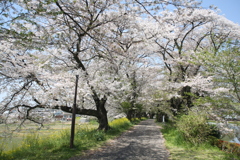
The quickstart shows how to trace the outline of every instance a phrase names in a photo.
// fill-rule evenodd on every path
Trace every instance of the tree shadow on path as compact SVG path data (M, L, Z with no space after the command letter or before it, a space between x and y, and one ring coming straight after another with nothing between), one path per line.
M91 153L83 157L74 157L69 160L167 160L169 156L169 154L165 147L163 137L160 131L160 127L155 124L153 120L147 120L146 121L142 121L139 125L135 125L133 129L129 131L126 132L118 138L112 141L106 145L102 147L97 151L93 153Z

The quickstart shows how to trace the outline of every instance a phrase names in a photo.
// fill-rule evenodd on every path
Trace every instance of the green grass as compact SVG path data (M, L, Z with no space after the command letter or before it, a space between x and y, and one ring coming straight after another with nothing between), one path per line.
M8 124L8 128L6 128L4 124L0 124L0 150L4 149L2 150L6 151L13 150L17 148L21 145L23 141L25 136L29 134L39 134L39 136L47 136L55 133L56 132L60 132L65 129L66 129L70 130L71 124L71 122L63 122L57 121L55 122L49 123L44 125L44 127L39 130L39 126L34 123L28 122L24 125L22 125L20 129L16 130L15 130L19 124L15 123L16 124ZM78 124L76 124L76 127L84 127L85 125L86 124L81 124L81 126ZM88 125L88 126L93 128L97 128L97 125Z
M65 160L71 157L75 156L82 155L84 150L95 148L101 146L107 140L115 137L125 130L130 128L133 124L125 118L121 118L110 122L111 130L105 132L96 130L97 126L91 125L84 125L76 126L76 129L74 141L74 149L70 149L69 145L70 137L70 129L63 129L56 131L51 134L49 133L43 134L43 131L39 131L31 132L31 134L27 134L22 138L20 147L15 147L14 149L6 151L0 150L0 159L9 160L24 160L22 159L29 160L34 160L36 159L41 160L45 160L46 158L50 160Z
M193 146L192 144L187 143L181 135L172 124L161 124L162 128L161 131L166 141L165 144L167 148L170 152L170 159L173 160L181 160L179 159L188 160L234 160L238 160L240 159L236 156L232 154L226 153L220 150L215 146L210 145L209 143L201 144L197 146Z

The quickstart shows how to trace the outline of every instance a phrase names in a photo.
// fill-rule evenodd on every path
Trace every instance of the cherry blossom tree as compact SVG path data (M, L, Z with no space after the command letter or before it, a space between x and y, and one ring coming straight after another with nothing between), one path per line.
M235 39L239 37L239 25L235 24L234 23L219 15L213 10L207 9L179 8L173 12L162 12L163 16L159 17L159 21L164 24L162 30L166 28L165 32L160 33L158 38L155 41L159 48L158 52L162 59L168 72L168 86L172 86L168 89L172 92L175 91L170 101L171 106L179 111L183 106L189 108L195 105L192 103L194 96L189 95L193 92L196 96L200 96L200 92L206 90L210 89L211 84L205 82L205 85L201 86L202 83L199 83L199 81L206 82L210 79L200 74L200 72L202 69L202 64L195 64L191 63L193 58L197 54L204 54L205 48L211 49L214 53L218 52L223 44L227 42L230 37ZM209 87L207 88L203 87L204 86Z
M172 98L183 87L181 96L186 96L187 105L192 106L191 97L184 93L193 87L183 83L203 76L198 74L201 69L201 65L191 63L191 56L202 52L207 48L213 49L217 52L226 39L237 35L238 25L233 29L234 24L224 21L226 20L211 10L193 9L199 6L199 2L192 0L145 1L135 0L120 1L110 0L73 0L69 1L57 0L28 0L30 1L20 0L7 3L2 2L5 8L11 7L12 14L3 8L2 13L10 16L0 20L7 23L1 23L1 30L4 34L1 38L0 90L4 94L1 102L1 113L15 109L20 113L24 120L28 119L39 123L39 118L32 116L35 108L49 108L60 109L71 113L73 102L75 75L79 75L78 103L77 114L89 115L97 117L99 122L99 129L109 130L107 112L115 108L118 102L127 101L131 102L131 109L135 104L144 103L148 106L155 101L151 99L156 93L152 92L154 80L168 77L167 81L158 83L157 89L171 93L167 97ZM156 70L152 71L155 66L153 63L154 53L157 53L165 67L169 74L158 75ZM176 11L164 10L169 6L175 7ZM149 99L144 98L149 90ZM230 28L234 32L227 32Z
M31 116L35 108L58 108L71 113L74 81L73 78L76 74L80 74L79 105L77 112L79 114L89 115L97 117L99 121L99 129L107 130L109 129L105 105L113 90L122 84L117 82L114 76L116 69L116 64L114 60L116 54L116 50L110 50L109 40L113 40L112 31L105 29L112 23L121 23L121 18L128 14L131 16L144 13L146 9L141 3L134 1L107 1L101 0L67 1L40 1L34 0L28 1L21 0L13 2L13 7L14 13L5 12L11 16L7 28L9 37L1 39L1 89L5 94L1 103L1 112L15 109L21 114L24 120L27 119L38 123L37 118ZM18 15L16 19L13 15ZM156 4L151 2L150 4Z
M90 103L94 103L88 109L82 108L77 110L77 114L83 114L97 117L99 121L99 129L108 130L107 112L105 106L109 92L104 83L109 84L112 80L107 77L111 77L105 66L112 65L104 60L112 57L96 49L98 44L104 49L104 44L101 39L100 26L110 22L122 15L122 12L117 13L114 9L117 5L107 1L82 1L77 3L76 1L70 2L56 1L31 1L27 2L23 1L18 4L26 10L27 17L11 24L11 28L19 33L26 32L33 34L33 38L29 38L27 43L19 45L13 38L13 42L6 41L2 41L1 55L3 64L1 67L1 75L3 80L1 87L2 90L8 89L6 97L2 102L4 106L2 111L15 108L27 108L25 118L35 121L30 112L36 108L59 108L70 113L72 106L71 100L74 83L73 80L74 74L79 74L81 78L80 85L81 87L79 95L82 96L82 104L91 97ZM102 79L107 80L100 83ZM95 105L95 109L90 108Z
M115 23L113 27L115 27L113 34L114 39L110 42L109 49L118 54L116 56L115 63L117 68L116 72L119 76L121 81L123 81L129 88L120 93L120 97L119 102L124 109L127 116L130 120L137 114L137 105L142 106L138 103L142 100L140 100L142 89L149 82L148 78L149 74L147 74L147 69L151 62L151 56L154 52L154 47L151 40L154 36L154 31L152 27L148 27L151 25L151 20L147 19L144 19L140 17L131 15L132 14L128 14L121 18L120 23Z

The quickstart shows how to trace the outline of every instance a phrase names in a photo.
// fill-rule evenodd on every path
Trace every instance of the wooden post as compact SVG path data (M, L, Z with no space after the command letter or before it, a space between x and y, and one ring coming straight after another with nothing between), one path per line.
M76 78L75 93L73 107L72 112L72 116L71 131L70 144L70 148L74 148L74 140L75 126L76 112L76 106L77 94L78 80L79 76L77 75L76 74Z

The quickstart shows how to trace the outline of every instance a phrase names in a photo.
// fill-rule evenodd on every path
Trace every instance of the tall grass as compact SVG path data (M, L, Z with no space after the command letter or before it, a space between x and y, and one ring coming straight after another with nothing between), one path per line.
M84 150L100 146L105 141L119 134L133 125L125 118L121 118L110 122L111 129L107 132L99 131L94 128L90 127L87 125L76 128L75 136L74 141L74 149L69 149L70 134L70 130L63 130L59 132L56 132L50 135L42 135L37 132L31 133L26 135L20 147L10 151L4 151L6 152L0 150L0 159L9 160L20 160L24 159L31 160L43 160L47 159L52 160L64 160L74 156L83 154Z
M161 131L166 141L165 144L169 151L171 156L170 159L175 160L181 159L188 160L196 159L197 160L231 160L238 160L239 158L235 155L227 153L220 151L218 147L214 146L209 142L202 143L198 145L195 145L186 140L182 133L176 128L174 124L170 123L161 124L162 128Z

